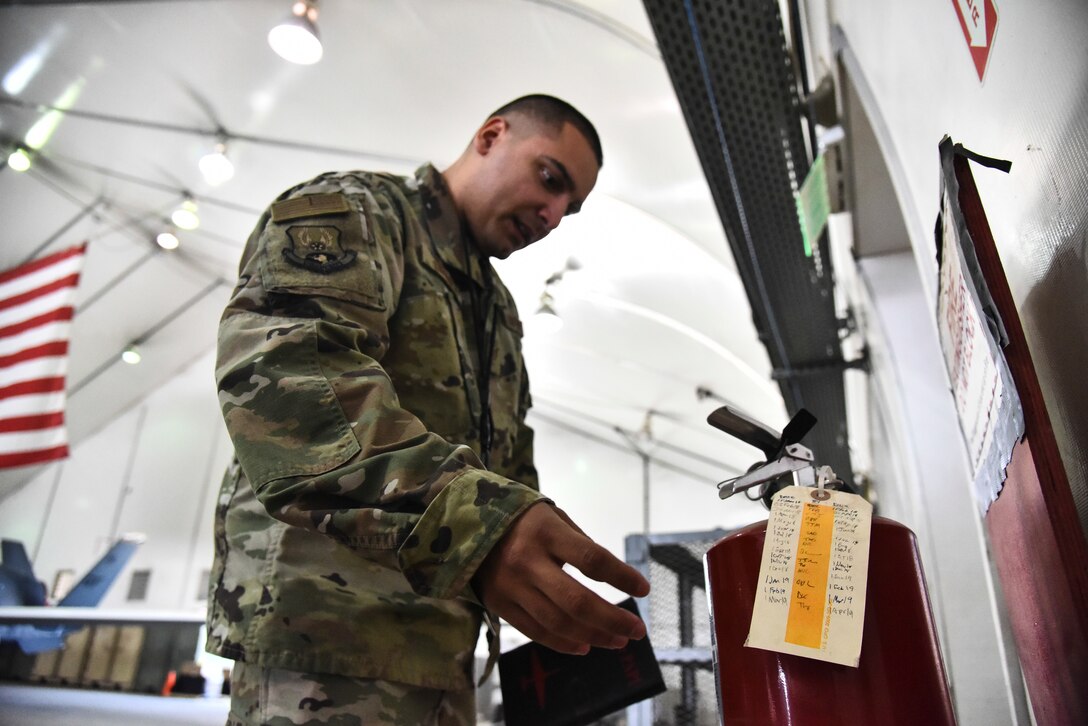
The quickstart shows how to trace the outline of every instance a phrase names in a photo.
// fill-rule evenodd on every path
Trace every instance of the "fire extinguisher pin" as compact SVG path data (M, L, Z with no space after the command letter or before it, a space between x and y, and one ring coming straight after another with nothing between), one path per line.
M811 495L812 498L819 501L825 501L831 498L831 492L826 488L829 483L834 483L840 481L833 471L830 466L825 465L816 468L816 489L812 490Z

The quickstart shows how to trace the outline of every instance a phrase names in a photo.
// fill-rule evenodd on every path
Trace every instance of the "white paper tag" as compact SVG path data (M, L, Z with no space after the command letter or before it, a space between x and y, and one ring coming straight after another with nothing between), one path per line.
M872 510L872 506L860 496L831 490L805 487L787 487L773 496L751 625L746 646L796 655L857 667L860 655L864 616Z

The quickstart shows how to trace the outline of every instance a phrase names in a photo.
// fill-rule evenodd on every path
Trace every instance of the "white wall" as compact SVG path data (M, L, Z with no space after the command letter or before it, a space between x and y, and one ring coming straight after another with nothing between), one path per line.
M840 94L847 78L862 89L861 105L875 132L876 145L866 160L882 159L903 217L906 254L862 261L873 347L874 431L893 446L874 446L874 474L880 503L916 529L920 539L961 723L1028 722L1000 595L994 598L985 537L970 497L962 447L934 335L936 269L933 228L938 206L939 177L938 144L945 133L974 151L1014 162L1010 175L978 167L973 172L1023 322L1083 522L1088 512L1088 393L1082 375L1088 364L1088 233L1088 58L1082 42L1088 35L1088 5L1074 0L1039 3L1022 0L996 0L999 18L987 72L980 82L952 4L944 0L876 4L859 0L813 0L805 4L814 76L835 72L841 60ZM897 220L888 219L885 229L900 229Z
M945 133L976 152L1013 161L1010 175L977 167L974 176L1026 333L1083 524L1088 525L1088 391L1080 376L1088 363L1088 109L1088 58L1083 41L1088 35L1088 4L1075 0L1038 3L1027 0L997 0L998 23L986 75L980 83L952 4L946 0L919 0L908 3L873 3L860 0L813 1L806 4L818 73L835 67L830 28L840 26L851 56L870 90L884 128L878 135L882 153L896 187L926 299L935 299L936 265L932 230L937 211L939 184L937 145Z

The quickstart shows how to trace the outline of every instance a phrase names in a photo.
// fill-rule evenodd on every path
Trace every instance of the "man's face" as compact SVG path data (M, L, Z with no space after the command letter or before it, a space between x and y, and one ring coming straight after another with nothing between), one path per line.
M598 170L595 156L589 143L575 127L566 122L558 133L544 126L534 127L526 118L515 116L508 120L493 119L481 129L474 141L480 154L477 173L462 205L465 220L480 250L488 256L502 259L546 236L568 214L576 213L596 182Z

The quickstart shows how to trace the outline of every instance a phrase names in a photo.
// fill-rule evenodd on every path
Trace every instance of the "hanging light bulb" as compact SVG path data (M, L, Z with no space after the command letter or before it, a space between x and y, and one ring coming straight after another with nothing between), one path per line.
M135 365L141 363L142 357L138 349L135 344L131 344L122 352L121 357L122 361L130 365Z
M546 291L541 294L541 302L540 306L535 313L533 319L533 327L541 332L545 334L553 334L563 327L563 321L558 314L554 307L554 298Z
M201 172L206 182L212 186L219 186L232 178L235 170L232 162L226 155L226 142L220 141L216 145L213 151L203 156L198 163Z
M297 0L292 7L291 14L283 21L271 29L268 35L268 43L276 53L289 62L304 65L310 65L316 63L321 59L323 52L316 25L317 15L316 0Z
M25 149L18 148L8 156L7 161L8 166L15 171L20 172L27 171L31 166L31 159Z
M186 197L179 207L171 214L171 220L177 228L188 231L197 229L201 223L197 213L198 209L194 200L190 197Z
M180 241L176 234L171 230L167 230L162 232L156 236L156 242L163 250L173 250L178 248L180 244Z

